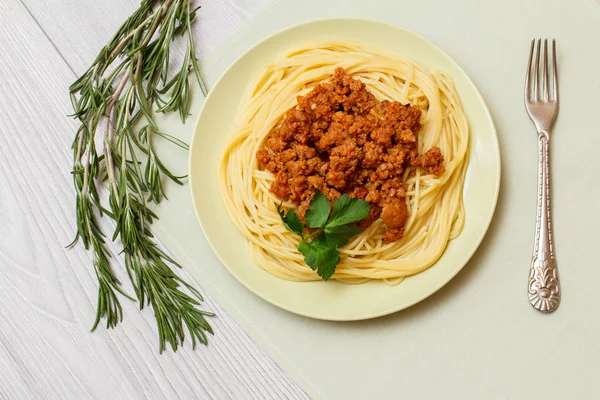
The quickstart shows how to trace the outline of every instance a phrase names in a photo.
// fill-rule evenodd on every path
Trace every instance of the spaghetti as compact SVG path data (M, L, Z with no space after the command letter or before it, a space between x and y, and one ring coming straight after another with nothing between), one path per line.
M258 79L250 88L237 121L236 131L228 143L220 168L220 180L223 199L234 222L249 244L252 257L258 265L275 276L294 281L312 281L321 279L306 263L298 250L299 236L286 230L277 211L277 205L282 201L269 191L274 179L273 173L259 169L256 156L271 131L279 125L284 114L297 105L297 96L304 96L317 85L327 80L337 67L342 67L348 75L363 82L378 101L391 100L418 107L421 111L421 130L418 134L418 153L435 146L440 149L445 161L445 170L440 176L425 174L421 168L410 167L403 173L409 215L401 239L389 243L384 240L385 224L379 219L340 249L342 257L332 278L347 283L362 283L376 278L390 284L398 284L406 277L427 269L441 256L448 242L460 234L464 225L465 215L462 193L468 162L468 124L451 79L440 72L430 73L416 63L400 56L349 43L327 43L300 49L267 66ZM283 202L283 208L295 208L296 204Z

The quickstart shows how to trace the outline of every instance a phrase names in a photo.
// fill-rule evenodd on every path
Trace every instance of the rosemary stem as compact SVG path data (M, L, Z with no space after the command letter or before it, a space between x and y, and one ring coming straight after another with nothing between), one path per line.
M112 97L110 102L107 108L107 115L111 115L110 114L114 106L119 99L121 94L127 83L129 78L127 72L125 71L121 80L117 88L111 97Z
M127 134L125 130L123 133L123 137L121 139L121 174L125 173L127 167L126 162L126 153L127 155L126 148L126 138L125 138Z
M162 11L160 15L155 19L153 24L149 29L145 37L145 39L140 47L146 47L154 35L157 29L167 12L169 7L172 2L172 0L165 0L162 7Z
M83 148L83 131L81 131L78 135L77 145L77 149L75 159L75 166L81 166L81 159Z
M104 146L103 146L109 180L113 191L115 195L117 203L119 202L118 196L116 196L118 192L112 152L111 146L113 141L111 139L112 135L110 132L114 129L114 125L111 125L111 113L105 118L107 119L106 130L104 136Z
M113 114L113 109L128 81L128 75L125 71L121 80L117 88L113 94L110 102L107 107L106 117L107 121L105 134L104 137L104 152L107 163L107 170L109 178L109 181L115 194L118 193L117 188L116 176L115 172L111 146L112 144L112 131L114 128L114 123L111 127L111 118ZM118 196L116 196L117 202L119 202Z
M160 13L162 12L162 8L157 10L147 18L138 26L133 30L124 38L120 41L111 53L109 57L108 61L114 60L114 59L119 53L122 49L133 37L138 31L142 29Z
M86 153L86 159L84 165L84 172L83 183L82 187L81 192L83 196L87 196L87 193L89 181L89 172L91 156L91 150L89 146L91 146L91 144L87 146Z

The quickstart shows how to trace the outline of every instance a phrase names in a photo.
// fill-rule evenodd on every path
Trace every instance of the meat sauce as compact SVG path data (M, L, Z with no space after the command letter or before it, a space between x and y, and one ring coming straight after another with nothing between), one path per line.
M419 121L422 112L416 107L386 100L379 102L366 88L364 83L345 74L343 68L337 68L330 80L317 86L305 96L298 96L298 107L289 110L279 125L268 136L265 147L261 148L256 155L260 168L272 172L276 177L269 190L282 200L290 201L298 206L297 212L302 221L316 190L320 191L332 202L345 193L369 202L371 206L369 216L358 224L364 229L380 217L386 225L384 240L388 242L397 240L403 236L408 213L405 198L404 172L408 166L420 167L428 174L441 175L444 171L444 160L439 148L433 147L421 156L417 155L417 134L421 127Z

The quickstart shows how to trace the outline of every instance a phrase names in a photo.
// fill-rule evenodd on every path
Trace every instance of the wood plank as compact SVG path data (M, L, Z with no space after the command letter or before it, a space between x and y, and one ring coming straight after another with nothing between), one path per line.
M139 0L105 0L101 1L79 0L22 0L23 3L72 69L78 73L83 72L95 58L96 54L111 37L123 22L139 5ZM212 51L226 38L236 31L240 24L266 4L268 0L199 0L194 3L201 6L194 28L198 58L202 59ZM175 42L175 48L179 48L179 44Z
M0 276L0 398L219 398L302 398L306 397L211 299L207 298L204 307L219 315L211 321L216 333L208 348L201 347L194 352L187 346L175 354L169 351L159 356L157 349L158 340L151 310L138 311L134 303L124 302L125 322L110 333L102 328L90 335L89 330L94 317L97 286L92 272L90 255L80 248L67 250L63 247L72 239L74 223L74 198L69 175L71 153L69 147L76 124L64 116L69 112L68 86L75 77L73 70L82 70L93 52L91 43L102 43L135 2L124 1L117 16L117 2L74 1L26 2L31 14L18 0L4 0L0 5L0 107L0 189ZM62 44L54 46L48 38L65 29L71 29ZM45 35L38 22L47 30L52 25L55 30ZM181 276L189 282L190 278L183 270ZM240 20L244 14L238 10L236 14ZM228 2L221 0L222 10Z

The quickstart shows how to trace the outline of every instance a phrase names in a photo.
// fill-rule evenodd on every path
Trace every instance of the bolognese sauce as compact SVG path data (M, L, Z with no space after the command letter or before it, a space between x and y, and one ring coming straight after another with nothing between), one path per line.
M272 172L276 178L269 190L282 200L290 201L298 206L297 212L302 221L316 190L320 191L332 202L344 193L370 202L370 215L358 224L364 229L380 217L386 225L384 240L388 242L396 241L403 236L408 213L405 197L404 171L410 166L422 168L426 174L442 175L444 171L444 158L439 148L433 147L420 156L417 153L417 134L421 128L420 123L421 111L416 107L395 101L378 101L367 89L364 83L347 75L342 68L337 68L329 81L316 86L305 96L298 96L298 106L287 111L282 121L268 136L265 147L261 148L256 155L260 168Z

